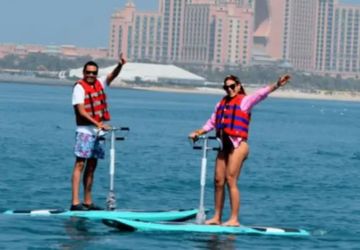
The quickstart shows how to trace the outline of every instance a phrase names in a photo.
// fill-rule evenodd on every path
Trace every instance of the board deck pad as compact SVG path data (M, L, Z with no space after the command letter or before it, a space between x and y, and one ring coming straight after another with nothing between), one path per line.
M271 227L257 226L246 226L242 225L238 227L234 227L217 225L208 225L189 223L158 223L123 219L119 219L109 220L105 219L103 221L105 225L119 229L121 231L153 231L182 232L205 233L230 234L237 234L260 235L285 236L308 236L311 234L307 231L302 229L290 228Z
M115 210L111 211L103 210L78 211L74 211L59 209L44 209L28 210L7 210L1 213L7 215L39 216L47 216L70 217L78 217L90 219L101 220L105 218L109 219L120 218L128 219L132 220L153 221L184 221L195 218L197 213L198 213L198 209L188 209L190 210L183 209L179 210L159 211L142 211L120 210Z

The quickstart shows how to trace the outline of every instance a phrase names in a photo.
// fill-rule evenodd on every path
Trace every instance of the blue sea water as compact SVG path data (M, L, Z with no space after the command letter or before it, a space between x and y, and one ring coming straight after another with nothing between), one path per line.
M270 97L254 108L250 136L250 155L242 171L239 183L241 191L241 223L248 225L282 226L308 229L313 234L307 238L299 238L244 236L152 232L122 233L96 222L49 217L20 217L0 215L0 249L258 249L360 249L360 186L359 182L360 148L359 132L360 118L360 102L278 99ZM117 144L115 187L118 209L161 210L197 207L199 202L199 182L201 153L192 150L187 138L189 132L201 126L210 115L220 96L200 94L165 93L120 89L108 89L113 125L129 126L131 130L126 140ZM71 103L71 87L57 86L26 85L1 83L0 91L0 209L68 208L70 204L70 179L73 166L74 118ZM108 168L109 160L99 163L93 189L96 204L104 204L109 185ZM213 209L213 187L214 153L209 153L205 204L207 208ZM225 218L229 212L228 200L226 199Z

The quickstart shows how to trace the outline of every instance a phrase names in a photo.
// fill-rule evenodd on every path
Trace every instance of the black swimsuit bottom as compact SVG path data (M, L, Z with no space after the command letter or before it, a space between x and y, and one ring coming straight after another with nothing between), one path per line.
M234 149L233 143L232 142L229 137L229 135L227 135L223 130L219 130L221 131L217 133L217 137L221 140L223 145L223 149L222 152L229 152L229 153L233 151Z

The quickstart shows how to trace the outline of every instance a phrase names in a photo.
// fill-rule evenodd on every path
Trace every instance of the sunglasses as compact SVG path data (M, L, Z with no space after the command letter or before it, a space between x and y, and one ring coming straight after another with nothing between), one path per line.
M96 76L98 73L98 71L85 71L85 74L90 75L91 74Z
M230 89L235 90L236 84L237 83L234 83L230 85L225 85L224 84L223 89L226 91Z

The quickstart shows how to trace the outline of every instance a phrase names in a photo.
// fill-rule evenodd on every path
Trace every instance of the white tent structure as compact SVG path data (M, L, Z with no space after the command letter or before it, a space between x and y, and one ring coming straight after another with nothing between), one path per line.
M206 79L176 66L172 65L155 64L137 63L131 63L129 62L124 65L122 70L118 78L120 81L129 82L145 82L163 84L195 85L204 85ZM73 77L82 78L82 68L78 68L69 71L69 77ZM113 70L116 65L104 68L100 68L99 75L100 77L106 75Z

